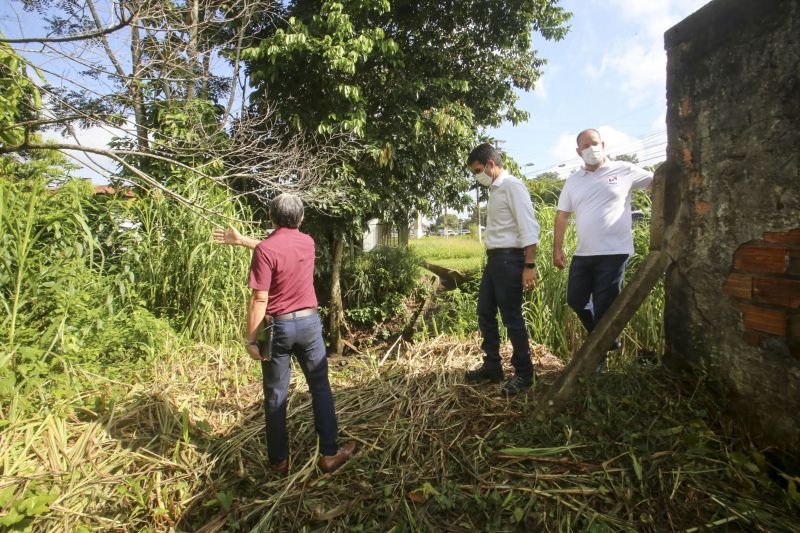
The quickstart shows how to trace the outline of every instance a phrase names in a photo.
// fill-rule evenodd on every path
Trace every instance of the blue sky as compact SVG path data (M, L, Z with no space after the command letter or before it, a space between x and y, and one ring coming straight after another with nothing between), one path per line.
M609 154L636 153L645 166L663 160L666 147L665 117L666 109L665 87L666 55L663 48L663 33L704 5L709 0L561 0L560 5L572 13L571 30L561 42L549 42L534 33L534 47L548 62L535 90L520 96L519 106L531 113L530 121L515 127L508 125L489 130L488 134L503 142L499 145L521 165L532 164L522 169L528 177L549 170L557 171L564 175L582 163L575 152L575 137L580 130L590 127L600 128Z
M519 106L532 114L529 121L518 126L504 125L486 132L501 142L500 146L520 164L528 177L553 169L564 176L581 164L574 150L576 133L585 128L594 127L601 131L609 154L636 153L644 165L663 160L666 147L665 116L665 83L666 55L663 49L663 32L704 5L709 0L562 0L559 4L572 13L571 30L561 42L549 42L534 33L534 47L548 62L534 91L520 94ZM0 0L0 31L11 37L23 33L29 36L42 34L34 15L22 12L21 3L10 0ZM115 132L108 128L97 127L76 132L80 143L103 148ZM54 70L64 70L64 60L51 58L41 62L42 56L32 59ZM73 65L67 79L81 79ZM100 158L93 158L101 167L114 168ZM104 182L93 173L83 170L80 174ZM36 47L28 45L29 53Z

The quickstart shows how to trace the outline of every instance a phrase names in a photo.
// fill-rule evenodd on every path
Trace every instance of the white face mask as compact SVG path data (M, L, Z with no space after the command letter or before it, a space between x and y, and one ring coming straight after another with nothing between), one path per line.
M486 174L485 170L475 175L474 178L479 184L485 187L490 186L492 182L492 178Z
M586 147L581 153L581 157L587 165L597 165L602 162L604 157L602 144Z

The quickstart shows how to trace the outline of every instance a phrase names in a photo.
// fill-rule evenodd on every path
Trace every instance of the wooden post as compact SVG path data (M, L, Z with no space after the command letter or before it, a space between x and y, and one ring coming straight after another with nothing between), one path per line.
M613 342L621 333L627 323L633 316L663 274L668 263L666 252L658 251L650 253L637 271L633 280L627 284L581 347L571 360L549 392L547 399L555 403L566 400L573 396L579 377L593 373Z

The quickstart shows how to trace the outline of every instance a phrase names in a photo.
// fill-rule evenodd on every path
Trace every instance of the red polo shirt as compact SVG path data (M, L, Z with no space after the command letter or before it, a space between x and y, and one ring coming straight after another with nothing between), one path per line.
M308 308L316 308L318 304L313 285L315 245L311 237L294 228L278 228L269 237L258 244L253 252L250 269L249 282L250 288L269 292L267 315L277 315Z

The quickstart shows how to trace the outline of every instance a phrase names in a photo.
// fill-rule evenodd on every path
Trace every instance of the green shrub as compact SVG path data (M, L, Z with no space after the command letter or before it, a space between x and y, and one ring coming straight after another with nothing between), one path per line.
M381 323L403 313L405 299L411 295L417 286L418 274L421 261L409 247L386 247L359 254L345 260L342 269L342 292L346 318L361 325L373 325Z

